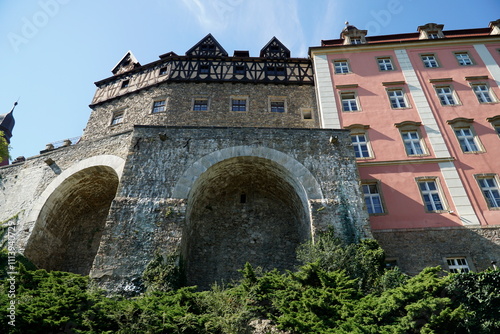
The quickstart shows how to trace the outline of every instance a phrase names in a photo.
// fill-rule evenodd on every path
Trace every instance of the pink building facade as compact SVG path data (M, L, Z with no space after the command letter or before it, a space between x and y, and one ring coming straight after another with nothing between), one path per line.
M321 127L326 128L345 128L350 130L373 234L385 249L389 260L407 272L414 273L426 266L441 265L445 271L482 270L500 260L500 65L500 20L489 23L488 28L445 31L442 25L430 23L419 27L416 33L369 37L366 31L349 25L343 30L339 39L322 41L322 46L310 48L310 55L313 61Z

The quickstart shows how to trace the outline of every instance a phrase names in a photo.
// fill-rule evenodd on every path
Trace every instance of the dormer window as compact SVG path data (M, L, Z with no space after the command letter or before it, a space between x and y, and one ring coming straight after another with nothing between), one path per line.
M341 34L341 38L344 39L343 45L350 45L365 44L366 42L365 36L367 35L367 30L360 30L346 22L346 27L342 30Z
M438 39L443 38L445 37L442 31L444 25L440 24L432 23L428 23L428 24L421 26L418 27L418 31L420 34L419 39Z
M130 81L131 80L126 80L122 82L121 87L122 89L125 88L129 87Z
M351 38L351 44L355 45L358 44L362 44L361 39L360 37L355 37Z

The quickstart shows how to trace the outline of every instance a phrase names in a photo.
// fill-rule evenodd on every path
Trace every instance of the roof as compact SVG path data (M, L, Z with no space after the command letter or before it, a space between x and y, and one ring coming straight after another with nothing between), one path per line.
M15 123L15 120L13 114L14 109L17 104L17 102L15 102L13 107L11 111L5 114L0 115L0 131L3 131L8 142L12 136L12 131L14 127Z

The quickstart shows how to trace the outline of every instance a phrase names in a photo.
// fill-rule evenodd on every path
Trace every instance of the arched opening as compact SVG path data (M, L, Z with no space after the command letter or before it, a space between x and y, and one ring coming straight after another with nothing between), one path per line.
M113 168L106 166L93 166L74 173L59 184L46 200L38 216L35 226L24 253L37 266L44 269L66 271L85 275L89 274L94 259L97 252L111 203L116 194L119 181L118 175Z
M238 156L221 161L213 165L200 175L192 187L188 199L187 221L182 240L182 254L185 264L187 284L196 285L201 289L206 289L216 281L227 281L241 277L237 271L247 262L267 270L275 268L279 270L292 269L296 264L295 252L298 245L310 238L310 219L307 196L303 187L287 169L272 160L253 156Z

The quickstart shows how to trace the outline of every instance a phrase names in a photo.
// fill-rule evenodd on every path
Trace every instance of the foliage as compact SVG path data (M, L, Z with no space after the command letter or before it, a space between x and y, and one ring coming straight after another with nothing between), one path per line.
M0 131L0 161L1 161L5 158L11 157L9 155L9 145L7 141L4 136L4 132L2 131Z
M179 288L183 285L184 279L184 275L179 256L174 253L168 254L164 256L158 252L153 259L147 265L143 274L144 285L145 285L148 291L161 291L165 292L174 290Z
M229 334L250 333L249 324L253 319L268 319L278 328L291 333L492 333L499 330L500 292L500 274L498 270L479 273L457 274L442 277L440 268L427 268L411 279L397 270L380 269L380 250L377 244L368 240L346 247L330 236L325 235L314 245L305 246L301 251L315 261L306 263L294 272L281 273L276 270L266 272L247 264L240 271L242 279L231 286L214 285L211 290L199 292L195 287L176 288L171 285L161 283L162 279L169 279L173 263L155 257L144 275L149 285L147 293L133 298L107 297L100 291L89 288L88 277L64 272L37 270L27 270L20 264L16 278L16 326L12 327L5 321L0 322L0 333L216 333ZM10 282L4 279L0 286L0 317L6 320L11 299L8 294Z
M345 270L349 277L357 279L360 286L363 291L368 292L374 289L378 289L379 279L384 273L384 265L385 255L382 249L374 239L365 239L357 243L346 244L340 239L336 237L333 230L329 230L318 235L315 240L301 245L297 251L297 257L303 264L312 263L318 263L319 267L326 271L330 271Z
M477 273L470 272L451 275L451 282L446 288L456 303L462 305L467 312L467 314L461 322L461 326L468 333L500 333L500 269L495 269Z

